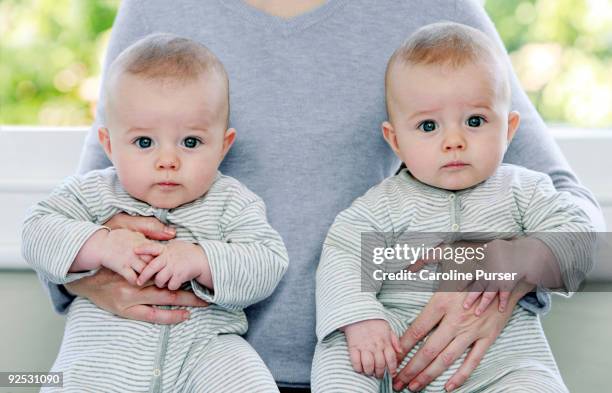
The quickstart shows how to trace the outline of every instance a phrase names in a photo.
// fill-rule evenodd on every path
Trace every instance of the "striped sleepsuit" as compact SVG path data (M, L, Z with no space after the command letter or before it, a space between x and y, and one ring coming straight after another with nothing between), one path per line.
M280 235L268 225L263 201L235 179L218 173L209 191L197 200L170 210L155 208L130 196L120 185L114 167L90 172L83 176L69 178L48 197L30 210L23 227L23 255L40 275L52 282L60 284L72 281L95 272L67 273L76 255L87 239L115 214L123 212L133 216L155 216L161 221L176 227L176 239L201 244L207 255L213 276L214 293L193 280L183 285L183 289L191 289L201 298L211 303L208 307L189 307L190 319L175 325L162 325L125 319L104 311L86 299L79 296L70 307L61 349L52 371L64 371L64 392L274 392L278 390L268 369L258 355L240 335L247 331L247 321L242 309L267 297L272 293L287 268L288 256Z
M434 284L416 280L408 290L391 290L393 282L383 281L372 291L362 291L361 238L363 233L374 232L396 237L411 232L423 234L436 232L454 235L454 239L472 240L469 233L484 232L492 237L513 237L530 233L549 246L559 262L566 288L576 288L577 270L585 272L589 269L592 234L588 217L572 203L568 195L556 191L547 175L504 163L491 178L472 188L454 192L431 187L416 180L405 170L374 187L338 215L325 240L318 270L316 294L318 343L315 352L312 375L312 392L392 392L389 376L381 380L356 373L351 367L345 335L338 328L356 322L371 319L385 319L400 337L431 298ZM467 392L567 392L561 378L537 316L523 307L516 306L508 323L466 383L456 391ZM447 370L422 391L428 392L443 392L445 383L464 361L467 351ZM574 244L564 244L551 232L584 233ZM414 354L422 342L404 358L403 366ZM437 241L425 246L437 246Z

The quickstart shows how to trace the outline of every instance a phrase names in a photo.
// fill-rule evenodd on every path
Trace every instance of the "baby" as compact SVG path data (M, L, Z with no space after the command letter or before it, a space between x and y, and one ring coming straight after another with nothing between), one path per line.
M575 245L565 244L546 232L592 232L587 216L571 202L569 195L556 191L548 175L501 163L504 153L519 125L519 114L511 109L511 90L503 55L486 36L476 29L453 23L438 23L419 29L391 56L386 73L386 94L389 119L382 124L383 137L406 166L399 174L374 187L338 215L325 241L317 274L317 335L319 340L314 357L312 384L314 392L367 392L392 391L391 378L400 362L404 365L422 344L418 345L405 359L398 359L401 349L398 340L433 295L418 279L398 291L396 283L380 280L371 291L364 287L372 279L363 275L370 270L362 248L365 234L378 234L384 246L396 244L398 238L422 237L424 246L437 247L441 241L427 243L429 234L436 233L451 243L458 240L496 243L529 233L550 248L560 265L565 288L576 288L577 279L574 270L588 271L588 260L583 253L590 248L589 237L579 238ZM525 391L566 392L536 315L521 307L516 307L508 324L461 391L505 391L518 382ZM451 367L429 385L411 388L437 392L457 388L446 383L463 362L466 353L441 353ZM499 307L503 310L512 287L520 279L532 280L545 267L521 266L512 267L518 278L509 287L503 288ZM487 291L476 308L477 313L484 311L498 288L486 287ZM466 300L468 309L482 292L474 289Z
M48 197L30 210L23 227L23 255L36 271L54 283L63 284L94 273L98 268L105 267L121 275L132 284L189 289L211 305L204 307L189 307L190 319L176 325L162 325L123 319L98 308L85 298L77 298L70 308L61 349L52 370L64 373L62 392L176 392L278 392L277 386L265 364L241 336L247 329L247 321L242 309L267 297L272 293L287 268L288 256L280 235L268 224L263 201L238 181L219 172L218 167L234 141L236 132L228 127L229 101L228 78L222 64L207 48L193 41L167 34L158 34L143 38L122 52L108 70L105 86L106 116L98 138L114 167L67 179ZM120 212L135 216L153 216L176 229L176 238L166 243L150 241L140 234L123 229L110 230L102 224Z

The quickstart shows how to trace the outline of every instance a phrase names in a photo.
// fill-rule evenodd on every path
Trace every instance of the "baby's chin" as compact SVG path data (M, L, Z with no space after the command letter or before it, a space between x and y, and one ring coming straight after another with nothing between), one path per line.
M154 208L161 209L173 209L191 203L204 196L209 190L211 186L198 188L191 186L187 186L184 184L179 184L167 186L163 186L155 184L148 187L133 188L125 187L125 190L130 196L147 204Z
M463 175L463 174L456 173L454 174L448 175L438 179L426 180L418 179L422 182L431 186L449 191L459 191L471 188L483 182L486 178L470 176Z
M182 195L175 195L163 194L161 195L148 195L142 198L141 200L149 205L154 208L161 209L166 209L170 210L178 207L192 202L198 198L190 197Z

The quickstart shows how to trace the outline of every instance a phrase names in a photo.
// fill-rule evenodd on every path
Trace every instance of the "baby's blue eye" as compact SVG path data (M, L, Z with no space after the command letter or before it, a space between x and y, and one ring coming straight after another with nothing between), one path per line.
M183 145L188 148L192 149L198 146L202 142L198 139L194 137L188 137L183 140Z
M146 149L152 146L152 139L148 137L138 137L134 142L139 148Z
M434 131L437 127L437 125L435 121L431 120L425 120L418 125L418 128L424 132L430 132Z
M485 120L483 117L479 116L471 116L466 122L467 125L474 128L482 126L485 121Z

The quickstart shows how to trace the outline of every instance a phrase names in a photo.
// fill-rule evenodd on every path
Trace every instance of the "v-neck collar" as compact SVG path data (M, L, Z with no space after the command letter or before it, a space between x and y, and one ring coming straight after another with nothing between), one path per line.
M350 0L327 0L326 2L311 10L288 19L282 18L278 16L272 15L248 4L242 0L217 0L223 5L241 17L268 30L275 30L284 35L288 35L294 32L300 31L309 27L328 17L340 8L346 4Z

